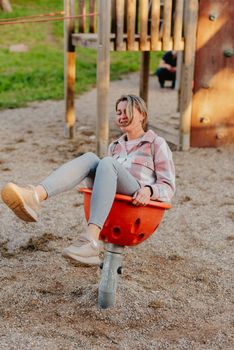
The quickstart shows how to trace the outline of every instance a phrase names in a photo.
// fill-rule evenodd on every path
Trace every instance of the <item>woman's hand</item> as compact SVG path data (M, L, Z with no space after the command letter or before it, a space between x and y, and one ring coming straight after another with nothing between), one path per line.
M132 203L137 206L145 206L150 202L151 192L150 188L148 187L142 187L141 189L136 192L135 193L133 196L133 201Z

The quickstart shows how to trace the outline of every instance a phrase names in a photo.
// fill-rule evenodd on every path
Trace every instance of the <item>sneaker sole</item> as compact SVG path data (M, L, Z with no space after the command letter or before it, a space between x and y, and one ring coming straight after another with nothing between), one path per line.
M98 266L102 263L101 262L100 258L96 256L97 257L84 257L78 256L68 252L64 251L63 250L62 255L63 257L67 259L74 264L75 263L86 265L93 265Z
M15 213L15 215L24 221L29 222L37 222L38 220L38 216L37 214L34 210L27 206L23 198L20 194L18 190L17 186L12 183L5 186L1 193L2 199L7 206Z

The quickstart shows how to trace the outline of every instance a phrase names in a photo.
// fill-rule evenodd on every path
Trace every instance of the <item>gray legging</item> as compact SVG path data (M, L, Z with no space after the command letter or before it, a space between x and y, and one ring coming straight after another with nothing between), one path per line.
M140 187L138 182L118 161L111 157L107 157L100 159L93 153L89 152L74 159L63 165L49 175L45 180L40 183L45 189L49 197L63 192L73 188L85 179L88 180L88 187L93 188L91 200L90 214L89 223L95 224L101 228L102 228L112 206L116 192L132 196Z

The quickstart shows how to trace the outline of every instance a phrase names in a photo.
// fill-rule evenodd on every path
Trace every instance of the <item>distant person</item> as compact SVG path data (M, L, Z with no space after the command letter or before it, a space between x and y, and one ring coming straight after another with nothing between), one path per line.
M167 80L172 82L171 87L173 90L175 87L176 76L177 56L177 52L173 51L167 51L163 56L158 68L155 73L159 80L160 86L162 88L164 88L165 81Z

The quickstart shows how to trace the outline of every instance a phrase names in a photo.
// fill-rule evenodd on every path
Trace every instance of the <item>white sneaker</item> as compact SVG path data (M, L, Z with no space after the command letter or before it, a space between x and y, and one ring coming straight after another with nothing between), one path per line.
M35 190L35 186L29 185L26 187L20 187L13 183L8 183L2 188L1 195L2 199L7 206L21 219L28 222L34 222L38 221L38 212L40 208L40 203Z
M99 256L101 248L101 246L99 242L95 240L89 238L84 235L81 235L80 238L71 245L63 250L62 255L67 258L71 259L74 262L80 262L84 264L93 265L100 265L101 261L100 257Z

